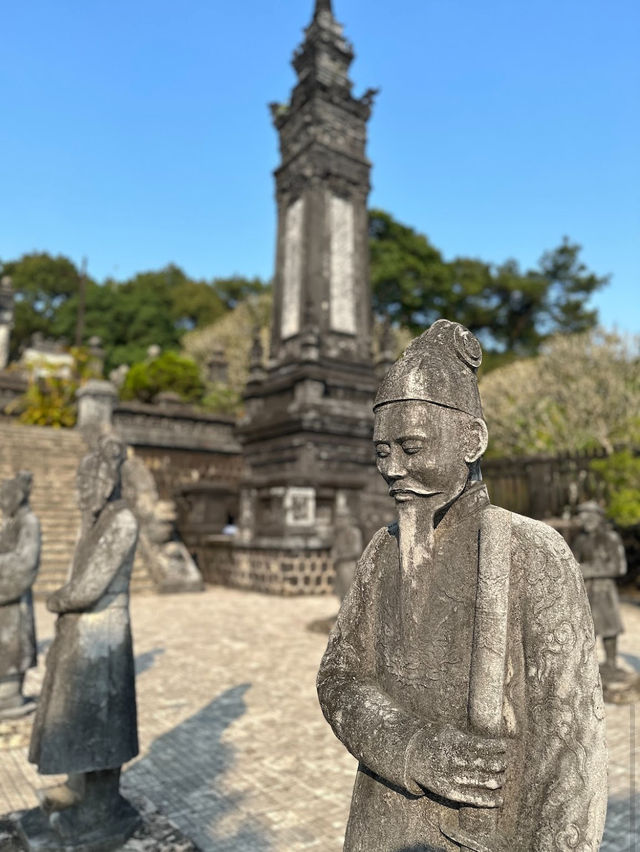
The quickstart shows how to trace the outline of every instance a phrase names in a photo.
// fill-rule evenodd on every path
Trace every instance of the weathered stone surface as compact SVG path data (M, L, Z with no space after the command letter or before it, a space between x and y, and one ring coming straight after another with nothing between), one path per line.
M21 824L23 841L29 849L48 849L55 836L60 847L102 852L121 844L139 823L137 813L119 793L120 766L138 753L134 666L129 618L129 584L138 534L138 524L120 494L121 470L126 451L124 444L108 434L98 440L96 450L82 459L77 478L82 524L69 581L48 598L47 609L58 614L55 637L47 658L47 667L29 749L29 758L43 774L68 773L66 796L56 790L44 797L49 818L35 813L27 814Z
M615 578L623 576L627 570L625 551L621 538L607 521L603 510L597 503L590 501L579 506L575 522L579 529L572 542L573 552L581 567L592 613L596 635L602 638L606 658L600 668L605 700L615 703L628 703L640 700L640 675L620 667L617 660L617 644L619 634L623 632L618 595Z
M31 590L37 576L40 560L41 544L40 523L28 504L32 482L32 474L21 470L15 477L5 480L0 487L0 507L3 513L3 521L0 530L0 720L18 717L35 709L34 700L23 697L22 690L25 672L36 665L36 639L32 595Z
M579 568L562 537L543 523L492 507L480 474L480 460L488 442L475 376L482 354L478 341L465 328L442 319L412 343L383 381L376 399L374 437L380 471L397 503L398 523L377 531L364 553L328 644L317 679L321 706L335 733L359 762L344 849L350 852L477 850L532 852L573 848L598 849L605 817L607 773L603 704L589 607Z

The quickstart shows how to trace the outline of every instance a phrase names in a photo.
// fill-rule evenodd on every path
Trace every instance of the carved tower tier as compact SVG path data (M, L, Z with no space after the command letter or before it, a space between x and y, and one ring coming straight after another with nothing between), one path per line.
M251 473L242 497L239 556L246 547L256 573L259 563L272 579L263 584L279 591L325 591L331 576L328 554L332 539L336 501L346 499L354 516L364 517L365 534L375 522L375 513L365 507L367 491L376 491L371 436L373 419L371 407L376 384L371 351L372 310L368 266L368 227L367 210L370 164L366 156L366 130L375 90L354 98L348 72L355 53L334 16L330 0L316 0L313 18L292 61L298 79L288 104L270 104L273 121L279 135L281 163L275 172L278 221L271 344L265 365L256 341L245 399L246 415L239 431ZM263 587L255 575L250 585Z

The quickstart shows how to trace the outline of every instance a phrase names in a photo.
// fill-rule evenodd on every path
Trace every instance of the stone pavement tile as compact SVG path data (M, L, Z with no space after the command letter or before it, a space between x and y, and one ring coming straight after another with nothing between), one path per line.
M134 597L131 605L136 658L141 753L123 772L123 790L132 796L143 794L204 852L341 852L357 763L336 740L321 713L315 693L315 677L327 637L309 630L310 623L333 616L338 606L333 598L278 598L214 587L199 595ZM610 756L610 806L602 852L634 852L630 821L631 766L635 759L636 790L640 792L640 707L606 707ZM40 777L26 759L30 720L18 740L0 739L0 813L36 805L35 790L56 780ZM627 629L620 642L623 662L640 666L640 608L625 604L622 613ZM36 612L41 649L45 650L53 634L53 618L39 602ZM28 674L26 694L39 694L44 668L41 654L39 667Z

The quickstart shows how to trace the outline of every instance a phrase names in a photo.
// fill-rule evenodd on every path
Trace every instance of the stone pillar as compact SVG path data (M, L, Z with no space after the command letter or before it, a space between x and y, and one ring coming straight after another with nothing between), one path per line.
M100 337L94 335L89 339L88 344L90 356L89 365L91 372L97 377L102 377L104 370L105 351L102 347L102 341Z
M109 381L91 379L77 391L78 409L77 428L91 430L98 433L110 429L112 422L112 412L118 396L115 386Z
M3 276L0 281L0 371L8 365L9 357L10 333L13 326L14 306L14 298L11 278L8 276Z

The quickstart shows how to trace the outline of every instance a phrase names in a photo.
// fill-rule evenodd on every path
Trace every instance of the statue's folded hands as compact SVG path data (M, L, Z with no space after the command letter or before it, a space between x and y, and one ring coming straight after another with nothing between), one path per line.
M501 738L494 739L459 730L449 724L434 731L430 728L423 729L414 736L407 751L406 760L407 787L413 782L414 791L427 790L443 798L464 804L492 808L502 805L500 790L503 785L506 768L507 739Z

